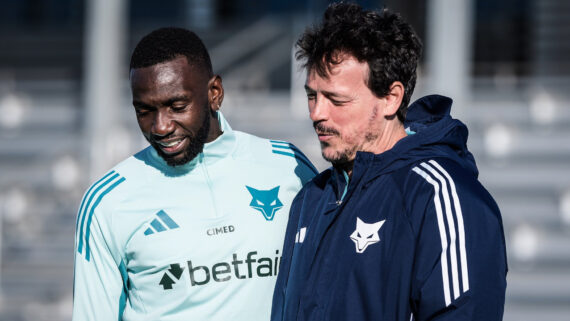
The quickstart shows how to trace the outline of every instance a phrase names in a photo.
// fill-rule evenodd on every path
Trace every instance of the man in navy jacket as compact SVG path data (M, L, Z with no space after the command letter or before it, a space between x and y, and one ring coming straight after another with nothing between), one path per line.
M464 124L450 117L451 99L436 95L424 97L407 107L415 85L417 63L421 54L421 43L410 26L397 15L387 12L364 11L358 5L339 3L328 7L321 25L307 30L297 42L297 58L304 60L308 74L305 86L311 118L322 148L322 156L334 165L316 177L301 190L292 205L278 278L274 294L271 320L390 320L502 320L504 305L507 267L504 237L500 212L493 199L477 179L478 173L473 156L466 148L468 132Z

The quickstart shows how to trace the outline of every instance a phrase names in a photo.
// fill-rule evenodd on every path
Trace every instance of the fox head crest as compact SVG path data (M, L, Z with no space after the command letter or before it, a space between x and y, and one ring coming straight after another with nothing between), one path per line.
M379 242L380 240L378 232L384 223L386 221L384 220L374 223L369 224L364 222L359 218L357 217L356 225L356 229L350 236L351 240L355 243L357 253L363 253L369 245Z
M276 212L284 206L278 197L278 194L280 186L274 188L269 190L258 190L249 186L245 186L248 190L252 197L252 199L250 203L250 207L254 208L263 214L264 218L268 221L272 221L274 217Z

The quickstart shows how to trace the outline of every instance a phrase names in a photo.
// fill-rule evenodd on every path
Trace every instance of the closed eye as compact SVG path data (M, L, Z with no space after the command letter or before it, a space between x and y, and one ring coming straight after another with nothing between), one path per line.
M135 112L137 116L137 117L141 117L145 116L148 112L147 110L137 109L136 108Z
M135 112L137 117L142 117L148 114L151 110L149 108L143 107L135 107Z
M334 106L342 106L348 103L354 99L349 95L341 94L333 92L324 91L323 94Z
M348 102L346 101L342 101L331 99L329 99L334 106L342 106L346 104Z
M177 112L181 112L185 110L188 105L186 104L183 105L179 104L177 105L172 105L171 107L172 111Z
M312 89L306 85L305 84L305 89L307 97L308 100L311 101L316 99L316 92Z

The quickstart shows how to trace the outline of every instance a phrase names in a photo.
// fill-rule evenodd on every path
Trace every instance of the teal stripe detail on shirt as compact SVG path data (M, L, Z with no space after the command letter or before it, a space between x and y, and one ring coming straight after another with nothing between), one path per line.
M156 214L170 229L174 229L179 227L177 223L165 212L162 210L161 210Z
M276 150L271 151L275 154L278 154L288 156L295 158L296 154L287 152Z
M271 146L274 148L284 149L288 149L287 150L291 148L287 145L282 145L272 144Z
M119 267L119 271L120 271L123 282L123 286L121 295L119 301L118 321L122 321L122 316L125 309L128 295L128 275L127 271L126 266L123 260L121 260Z
M303 154L299 148L298 148L294 145L290 143L282 142L284 143L273 143L272 146L274 148L289 150L291 150L298 156L304 158L306 162L311 163L306 155Z
M280 149L289 150L293 152L293 154L278 152L277 150L273 149L273 153L285 155L294 157L300 160L316 175L318 174L318 170L314 167L307 157L294 145L290 143L284 142L280 142L272 141L270 142L275 142L277 143L272 143L272 147L278 149Z
M295 145L291 144L289 144L290 147L295 153L296 154L304 158L307 162L312 164L306 155L303 154L300 149L298 149ZM315 169L313 165L313 168L316 172L316 167Z
M312 166L313 165L298 155L293 153L289 153L277 150L276 150L271 151L275 154L278 154L292 157L300 161L301 162L312 171L313 171L314 174L318 174L318 171Z
M79 222L81 218L82 211L84 210L85 201L89 196L92 190L102 181L106 179L106 178L116 172L112 171L108 173L99 180L92 185L87 192L84 197L82 201L79 209L78 214L76 225L76 227L75 229L77 234L77 230L79 226Z
M86 217L92 201L95 196L98 192L112 181L120 175L116 173L113 175L100 185L91 193L84 209L84 212L80 214L81 216L81 223L79 231L79 235L78 250L79 253L82 253L83 245L84 241L83 240L85 221Z
M90 226L94 212L95 209L100 202L106 194L107 194L117 186L122 183L125 179L126 178L122 177L114 183L108 188L103 192L101 193L92 207L89 213L89 216L87 222L85 237L85 258L88 262L90 259L90 251L89 242L90 230Z

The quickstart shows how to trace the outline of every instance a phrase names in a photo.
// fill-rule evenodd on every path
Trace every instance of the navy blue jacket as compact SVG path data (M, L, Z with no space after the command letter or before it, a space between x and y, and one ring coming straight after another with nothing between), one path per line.
M318 175L299 192L292 205L278 278L273 298L272 321L291 320L370 320L383 321L436 320L502 320L505 296L507 266L504 236L500 212L494 200L477 179L478 173L473 156L466 148L468 132L464 124L450 117L451 99L434 95L425 97L410 105L405 126L415 133L400 140L392 149L377 155L361 152L357 153L351 178L345 192L346 182L344 174L331 168Z

